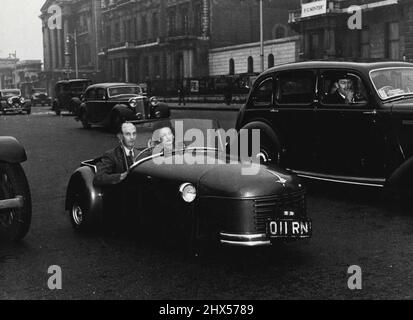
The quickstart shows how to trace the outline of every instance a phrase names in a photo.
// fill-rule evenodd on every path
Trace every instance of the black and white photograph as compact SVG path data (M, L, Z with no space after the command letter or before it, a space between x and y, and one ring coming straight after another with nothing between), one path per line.
M152 316L190 318L228 316L250 318L259 317L259 301L312 300L413 300L413 0L1 0L0 13L0 300L97 300L158 301Z

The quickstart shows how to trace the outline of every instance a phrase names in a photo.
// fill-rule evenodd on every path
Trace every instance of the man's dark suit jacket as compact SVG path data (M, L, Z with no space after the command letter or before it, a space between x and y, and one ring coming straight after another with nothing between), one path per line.
M120 183L120 178L122 173L127 172L128 168L125 151L121 145L113 149L106 152L98 163L97 166L97 172L94 179L94 184L97 186L106 186L115 185ZM137 154L137 149L134 149L135 157Z
M334 93L329 95L325 98L324 103L329 104L346 104L346 99L342 97L338 91L338 90Z

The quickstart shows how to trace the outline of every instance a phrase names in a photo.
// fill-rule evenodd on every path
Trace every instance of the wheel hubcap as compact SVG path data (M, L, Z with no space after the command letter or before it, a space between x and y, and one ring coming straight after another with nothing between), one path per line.
M74 221L76 225L81 225L83 221L83 214L82 210L79 205L74 204L72 208L72 213L73 221Z

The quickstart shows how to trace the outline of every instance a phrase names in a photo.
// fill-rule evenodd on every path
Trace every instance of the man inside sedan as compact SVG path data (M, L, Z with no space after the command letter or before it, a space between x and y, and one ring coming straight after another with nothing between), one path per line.
M355 75L345 74L338 74L334 72L330 73L327 72L324 76L324 96L323 103L326 104L336 105L351 104L366 101L366 92L363 84L360 78Z

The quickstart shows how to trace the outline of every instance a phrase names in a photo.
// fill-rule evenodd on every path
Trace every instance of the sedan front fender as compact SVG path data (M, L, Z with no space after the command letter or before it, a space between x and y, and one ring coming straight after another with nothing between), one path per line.
M0 161L10 163L19 163L23 162L27 160L27 156L24 147L20 144L18 140L12 137L0 137Z

